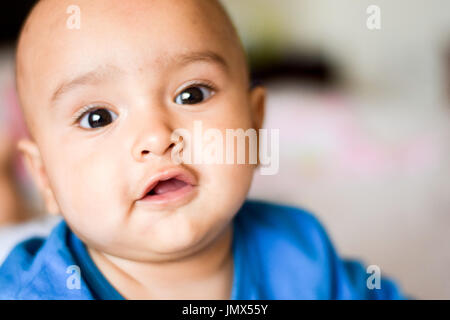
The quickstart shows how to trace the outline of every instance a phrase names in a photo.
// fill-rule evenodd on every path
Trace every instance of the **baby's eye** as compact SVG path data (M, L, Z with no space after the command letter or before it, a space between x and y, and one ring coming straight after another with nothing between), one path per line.
M184 105L185 104L197 104L202 102L210 98L214 93L213 89L205 86L193 86L183 90L175 99L175 103Z
M113 122L117 117L115 113L104 108L97 108L90 111L85 112L80 118L80 125L82 128L91 129L102 127L106 126Z

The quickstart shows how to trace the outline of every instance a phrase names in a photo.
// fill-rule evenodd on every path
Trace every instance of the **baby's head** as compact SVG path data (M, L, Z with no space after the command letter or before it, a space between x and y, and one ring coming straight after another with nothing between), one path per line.
M225 134L226 129L258 129L262 123L264 104L264 89L250 88L245 55L235 30L224 10L216 0L41 0L33 10L24 26L19 40L16 65L19 96L31 137L18 143L29 169L42 194L49 212L62 214L73 231L92 248L113 255L138 261L176 259L200 249L221 234L245 200L255 168L254 164L175 164L171 156L175 146L171 135L178 127L193 131L194 121L201 121L203 130L214 128ZM174 176L173 184L159 184L159 193L152 201L142 200L154 181ZM72 19L78 19L79 28L71 28ZM178 189L166 194L167 188Z

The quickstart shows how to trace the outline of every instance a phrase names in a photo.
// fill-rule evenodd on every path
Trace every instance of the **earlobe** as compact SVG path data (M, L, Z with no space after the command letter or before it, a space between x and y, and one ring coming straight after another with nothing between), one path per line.
M263 125L265 113L266 90L263 86L258 86L251 89L250 98L251 109L253 120L255 130L259 130Z
M23 160L26 168L33 180L40 193L44 200L46 208L49 213L57 215L60 211L52 190L49 183L49 180L44 167L39 149L35 142L32 141L27 138L23 138L17 143L17 147L23 156Z

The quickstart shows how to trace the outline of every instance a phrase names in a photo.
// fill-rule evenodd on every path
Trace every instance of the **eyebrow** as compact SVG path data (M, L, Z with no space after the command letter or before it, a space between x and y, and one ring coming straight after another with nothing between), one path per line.
M102 65L91 71L86 72L79 75L70 80L63 82L57 86L51 98L51 102L54 103L64 95L75 88L82 86L94 85L102 82L119 74L124 74L123 70L113 65ZM229 71L229 66L225 59L220 55L212 51L200 51L198 52L191 52L167 57L165 64L174 63L179 66L182 66L197 62L207 62L214 63L218 65L227 72Z
M51 101L53 103L60 99L63 95L79 86L93 85L99 83L103 81L107 78L115 76L119 73L123 73L123 71L114 66L110 65L105 65L97 67L96 69L77 76L69 81L65 81L58 85L52 96Z
M229 65L223 57L217 53L213 51L202 51L198 52L191 52L183 54L178 55L168 59L179 65L185 65L196 62L202 61L209 62L217 64L222 67L225 71L229 71Z

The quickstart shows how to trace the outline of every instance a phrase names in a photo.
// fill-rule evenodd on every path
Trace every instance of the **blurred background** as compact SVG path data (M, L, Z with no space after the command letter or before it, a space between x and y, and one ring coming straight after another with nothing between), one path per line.
M450 299L450 145L450 0L222 0L236 24L248 53L253 79L264 84L268 89L266 128L280 129L280 169L278 175L266 176L256 174L250 197L295 205L314 212L325 226L341 255L379 266L383 275L394 277L406 293L418 299ZM0 89L0 261L15 242L31 234L45 234L56 221L46 216L43 204L24 168L15 146L17 139L27 134L18 106L14 85L13 50L20 24L34 1L21 0L19 4L10 4L1 12ZM380 29L369 29L366 21L373 19L374 11L366 11L371 4L379 7Z

